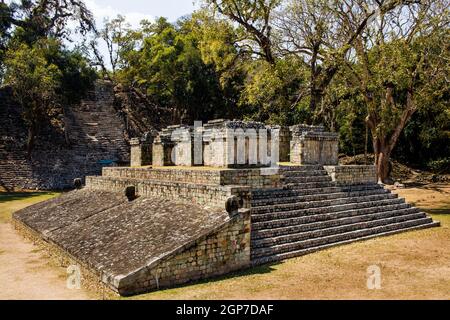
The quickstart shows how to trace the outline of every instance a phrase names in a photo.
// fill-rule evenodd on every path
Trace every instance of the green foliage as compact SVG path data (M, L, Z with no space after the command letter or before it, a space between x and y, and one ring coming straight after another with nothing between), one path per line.
M427 163L427 166L431 171L441 173L450 173L450 157L446 157L448 158L440 158L437 160L432 160Z
M75 0L34 0L13 4L0 3L0 79L5 71L5 83L12 86L18 99L27 111L25 118L30 127L52 118L61 103L76 101L96 78L96 72L88 65L93 61L105 76L127 88L133 88L139 97L143 96L153 105L173 112L173 121L188 122L217 118L243 118L284 125L322 123L329 129L340 133L340 152L350 155L373 151L373 143L366 143L366 121L368 115L376 115L376 129L368 134L369 139L378 136L387 140L394 135L406 111L411 110L399 137L393 156L403 161L436 169L448 166L450 121L448 80L450 67L448 63L449 24L433 28L433 16L417 20L417 36L405 37L400 33L374 32L373 26L363 30L355 37L359 42L347 40L365 13L359 10L364 5L357 1L342 2L312 1L246 0L206 1L207 7L173 24L162 17L155 22L142 21L140 28L132 29L121 16L106 22L104 29L95 34L91 46L93 58L91 62L80 49L69 50L62 44L67 35L64 28L70 20L76 19L85 30L89 29L90 13ZM108 45L108 57L102 57L97 44L102 40ZM386 21L394 31L397 19L385 11ZM366 54L367 63L362 58L360 49ZM370 10L379 2L370 2ZM55 23L51 19L62 13Z
M15 98L23 108L23 118L29 130L28 143L28 149L29 155L32 150L34 142L42 126L49 123L62 113L61 107L62 103L71 103L77 101L92 84L96 77L95 71L89 67L87 61L78 50L70 51L64 48L57 39L40 39L31 46L17 41L11 42L7 51L4 63L6 71L4 79L4 84L12 88Z
M38 41L31 47L22 43L10 48L6 53L5 66L6 66L5 83L12 87L15 96L24 109L24 119L29 128L34 131L33 134L35 134L42 122L53 115L58 107L59 98L57 94L57 90L61 80L62 74L57 65L48 62L45 55L47 49L48 43L44 41Z
M117 79L124 84L136 86L161 106L167 108L174 108L182 121L204 120L214 117L228 115L232 112L229 101L233 101L233 97L228 101L229 88L227 84L230 80L220 82L220 74L216 71L222 67L214 64L212 60L204 59L199 43L204 43L203 34L197 29L193 31L195 24L191 21L180 22L178 26L170 24L164 19L160 19L155 23L144 23L139 33L133 32L128 38L141 45L136 48L132 45L121 51L121 57L127 67L117 72Z
M64 102L71 103L77 102L86 92L88 90L92 88L94 82L97 78L97 72L89 64L89 62L81 51L77 47L73 50L69 50L60 44L60 42L55 39L47 39L47 46L43 47L45 57L48 63L56 65L61 72L61 76L57 91L62 98Z
M294 57L278 60L274 66L262 60L252 62L247 65L247 80L245 84L240 102L241 106L247 106L247 113L249 113L249 118L274 124L278 124L291 125L297 123L296 121L309 122L308 120L311 116L304 103L300 98L301 92L299 89L305 81L306 73L302 61Z

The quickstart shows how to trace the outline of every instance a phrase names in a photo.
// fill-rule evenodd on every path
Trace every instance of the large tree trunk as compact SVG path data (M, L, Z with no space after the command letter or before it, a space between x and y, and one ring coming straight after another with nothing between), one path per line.
M310 104L309 106L312 113L317 112L318 106L319 106L322 99L322 93L314 87L313 87L309 90L311 90L310 99Z
M403 130L410 119L417 109L414 102L412 88L407 93L407 100L406 107L402 113L399 121L391 134L387 134L383 131L377 130L381 122L377 114L370 112L366 120L366 125L370 128L372 135L373 146L375 157L375 164L377 168L378 181L388 184L390 175L390 160L391 154ZM394 98L392 93L393 89L392 87L388 87L386 91L386 105L395 105ZM366 95L366 100L368 104L374 102L370 97ZM375 110L372 106L369 110Z
M386 149L382 150L375 154L376 163L378 179L379 181L384 183L388 183L391 171L390 162L390 154Z
M377 175L379 183L389 183L389 179L391 171L390 163L390 159L391 153L393 146L389 144L388 139L384 136L377 136L373 130L372 133L372 140L375 158L375 164L377 171Z

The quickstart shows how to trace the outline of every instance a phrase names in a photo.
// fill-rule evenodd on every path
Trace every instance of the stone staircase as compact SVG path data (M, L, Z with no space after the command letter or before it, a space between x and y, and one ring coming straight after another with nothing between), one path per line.
M27 159L26 148L27 130L21 116L23 110L12 98L12 93L5 89L0 90L0 190L40 189L45 190L72 188L74 178L82 178L87 175L95 175L100 174L103 167L116 163L129 163L129 150L124 122L114 107L114 92L111 84L104 81L98 81L95 86L79 104L64 107L65 128L70 142L69 146L65 142L64 134L51 128L43 128L36 143L31 159Z
M114 99L113 85L103 81L102 83L95 86L95 90L88 93L88 97L78 105L66 109L66 115L68 124L69 140L71 141L74 154L85 159L104 160L112 160L116 162L125 161L129 161L129 147L124 135L125 128L122 120L117 116L117 112L113 109Z
M252 223L251 256L253 265L268 263L309 253L332 246L389 234L418 229L439 226L439 223L434 221L424 213L408 204L401 198L380 186L376 184L366 185L338 186L321 166L304 166L302 167L282 167L282 171L284 184L283 188L255 190L252 194Z

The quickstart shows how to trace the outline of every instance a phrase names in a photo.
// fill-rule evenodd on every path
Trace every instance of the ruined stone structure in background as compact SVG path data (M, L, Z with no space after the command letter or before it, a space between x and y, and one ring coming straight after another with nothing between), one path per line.
M65 263L80 265L86 285L95 285L121 295L132 295L182 284L309 253L332 246L405 231L439 226L432 218L377 184L375 166L341 166L337 164L337 134L324 132L323 127L295 126L291 128L272 127L253 122L215 120L201 127L173 126L161 131L156 137L134 140L132 146L132 167L104 167L102 176L87 176L85 188L27 208L14 214L14 222L17 229L35 241L46 244L51 254L60 256ZM290 158L291 163L283 163Z
M98 81L94 89L88 92L86 96L79 104L64 106L64 114L61 118L65 125L59 131L54 128L42 127L40 134L33 151L31 159L27 159L26 149L27 133L27 128L21 116L23 110L12 98L12 94L5 89L0 90L0 189L10 190L37 189L44 190L71 189L74 178L80 178L84 181L84 176L100 174L103 167L130 163L130 151L124 122L114 107L114 95L112 85L108 82Z

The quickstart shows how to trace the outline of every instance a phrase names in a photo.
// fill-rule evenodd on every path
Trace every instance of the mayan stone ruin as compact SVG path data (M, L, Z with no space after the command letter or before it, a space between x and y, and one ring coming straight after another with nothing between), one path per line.
M48 201L31 206L14 214L14 225L24 235L46 247L61 263L78 265L82 271L84 285L91 286L116 294L128 296L206 279L235 271L302 255L332 246L410 230L439 226L437 222L378 184L374 166L339 166L338 161L338 135L318 126L299 125L291 127L268 126L262 123L224 120L216 120L203 124L171 126L159 132L150 132L131 141L131 162L129 167L105 167L101 176L87 176L85 186Z

